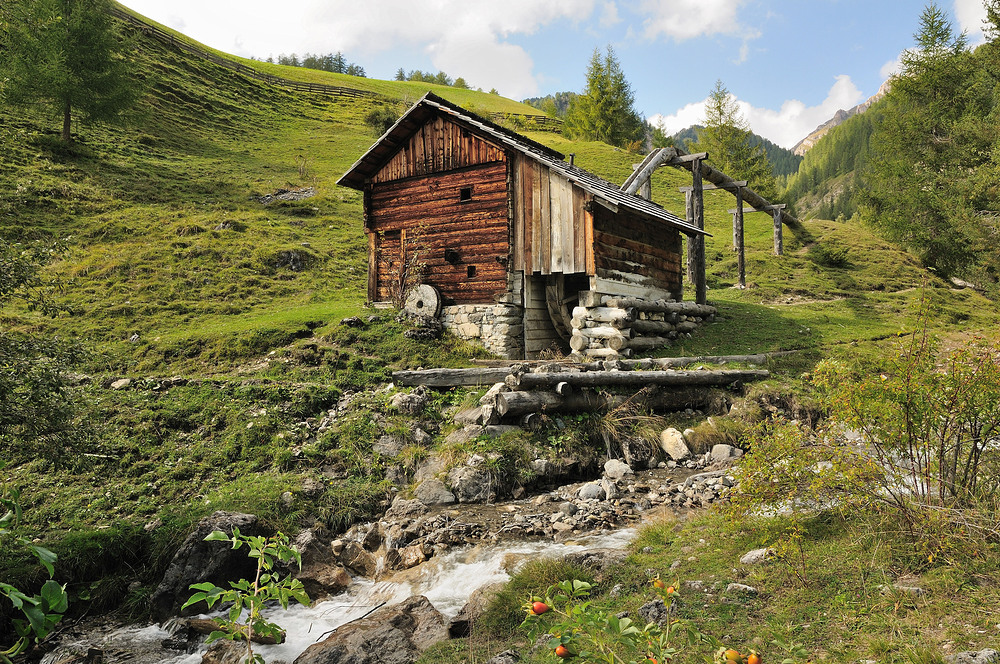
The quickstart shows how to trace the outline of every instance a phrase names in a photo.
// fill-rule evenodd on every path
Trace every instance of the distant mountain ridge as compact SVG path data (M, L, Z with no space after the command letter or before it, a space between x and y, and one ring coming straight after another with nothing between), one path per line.
M796 156L803 156L831 129L841 124L851 117L866 111L876 102L883 98L890 88L890 80L886 80L880 87L876 94L859 104L846 111L842 109L838 110L831 119L820 125L811 133L793 146L792 151Z
M762 145L770 163L775 176L785 176L794 174L798 169L803 157L794 154L789 150L778 145L756 134L751 132L751 142L755 145ZM702 125L693 125L677 132L671 137L677 145L687 148L689 144L697 142L698 130L703 129Z

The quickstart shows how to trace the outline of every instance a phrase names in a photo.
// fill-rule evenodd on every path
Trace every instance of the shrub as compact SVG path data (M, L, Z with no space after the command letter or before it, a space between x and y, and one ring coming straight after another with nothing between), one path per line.
M751 450L736 471L739 487L731 494L730 513L739 516L776 509L798 508L815 509L833 504L862 509L872 515L890 510L902 528L904 537L926 561L977 554L980 544L1000 537L1000 522L996 508L1000 491L1000 345L979 340L941 356L936 343L921 331L908 337L883 363L880 371L859 372L829 359L818 364L814 378L831 413L825 429L815 432L781 420L760 424L748 441Z

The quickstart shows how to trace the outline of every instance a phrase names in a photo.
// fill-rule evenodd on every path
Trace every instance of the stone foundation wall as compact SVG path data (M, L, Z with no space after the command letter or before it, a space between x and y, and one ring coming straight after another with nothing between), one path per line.
M520 359L524 357L523 334L523 309L519 306L507 304L493 305L456 305L443 307L440 316L445 328L461 338L481 344L490 352L507 359Z

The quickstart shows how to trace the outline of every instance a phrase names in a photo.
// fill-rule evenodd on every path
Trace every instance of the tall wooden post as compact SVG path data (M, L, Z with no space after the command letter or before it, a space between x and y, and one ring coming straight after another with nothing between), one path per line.
M774 228L774 254L778 256L783 254L782 221L781 217L782 213L781 207L777 207L773 210Z
M745 246L743 200L743 188L738 186L735 192L736 204L736 211L734 214L734 234L736 241L736 247L738 263L738 280L737 284L738 288L744 289L746 285Z
M689 235L686 240L687 250L687 278L689 282L694 283L695 279L695 267L694 244L695 240L694 236ZM692 191L685 191L685 207L686 221L691 225L696 225L694 216Z
M696 303L701 304L707 304L707 294L705 248L704 235L699 234L694 240L695 277ZM695 225L700 229L704 229L704 206L702 176L702 160L696 158L692 163L693 186L692 197L693 201L692 210Z
M639 194L643 199L648 200L652 200L651 189L651 178L648 178L641 183L639 190Z

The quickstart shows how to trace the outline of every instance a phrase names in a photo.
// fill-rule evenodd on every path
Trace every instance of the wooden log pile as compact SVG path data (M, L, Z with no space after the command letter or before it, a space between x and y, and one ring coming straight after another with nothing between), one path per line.
M612 359L650 351L667 346L679 336L692 333L702 322L714 320L716 312L714 307L687 302L660 300L646 300L638 298L601 296L596 293L584 293L580 299L582 305L591 304L596 306L576 306L572 312L572 333L570 345L574 353L583 358Z

